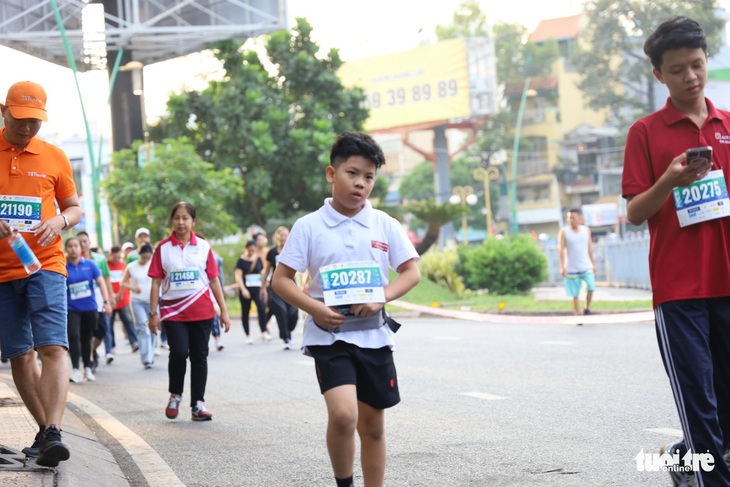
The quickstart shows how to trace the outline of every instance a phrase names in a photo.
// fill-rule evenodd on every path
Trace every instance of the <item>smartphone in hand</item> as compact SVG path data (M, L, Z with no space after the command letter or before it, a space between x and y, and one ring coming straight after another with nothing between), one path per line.
M699 166L707 162L712 162L712 154L713 150L711 146L705 146L703 147L691 148L686 151L686 164L694 164Z

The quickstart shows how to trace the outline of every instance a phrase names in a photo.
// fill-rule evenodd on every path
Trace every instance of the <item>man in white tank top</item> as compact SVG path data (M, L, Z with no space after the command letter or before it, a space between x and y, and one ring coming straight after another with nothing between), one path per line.
M586 226L581 224L583 220L581 209L570 209L567 214L569 225L562 228L558 237L558 244L561 274L565 277L564 282L567 296L572 298L575 315L591 315L590 306L595 288L595 274L596 268L593 253L591 230ZM581 310L579 297L583 281L586 283L587 292L585 309Z

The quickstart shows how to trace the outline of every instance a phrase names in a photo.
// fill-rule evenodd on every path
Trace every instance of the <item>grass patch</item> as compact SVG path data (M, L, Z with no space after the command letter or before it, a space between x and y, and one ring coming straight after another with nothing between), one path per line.
M433 306L436 302L439 308L456 309L468 308L473 311L495 313L499 312L499 303L504 302L504 313L539 312L562 312L571 313L572 305L567 297L563 300L536 300L532 292L522 295L505 295L501 296L486 294L479 294L467 291L462 296L458 296L447 289L427 279L422 279L419 284L400 300L407 302L427 306ZM652 300L608 301L599 300L592 302L591 309L597 312L610 312L648 310L652 309ZM393 310L399 310L399 308L392 306ZM396 276L392 273L391 280Z

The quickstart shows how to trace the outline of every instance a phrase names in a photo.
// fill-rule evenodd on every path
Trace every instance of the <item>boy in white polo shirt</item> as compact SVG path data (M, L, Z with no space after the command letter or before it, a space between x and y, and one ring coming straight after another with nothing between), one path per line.
M386 162L382 150L370 136L362 133L342 133L330 149L330 165L326 169L326 179L332 186L332 198L327 198L319 210L302 218L295 223L279 258L272 285L284 300L308 313L304 325L303 352L315 359L316 373L328 411L327 446L338 487L352 487L356 429L360 437L363 474L366 487L383 485L386 454L383 410L400 402L395 368L392 355L393 332L385 322L384 303L402 297L419 282L418 255L399 223L383 212L372 208L368 198L373 188L378 168ZM306 295L294 281L295 274L306 270L312 279ZM388 282L388 268L394 268L399 275L392 282ZM339 298L344 305L334 305Z

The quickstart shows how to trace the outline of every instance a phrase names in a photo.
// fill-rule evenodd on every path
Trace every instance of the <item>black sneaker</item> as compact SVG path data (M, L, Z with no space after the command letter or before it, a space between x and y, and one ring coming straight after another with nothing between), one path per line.
M666 471L668 471L674 487L698 487L697 479L693 471L687 471L670 468ZM667 454L672 455L677 454L681 456L682 452L680 446L681 441L674 443L670 443L665 446L660 448L660 455Z
M592 315L592 313L590 309L586 308L583 313L585 315Z
M45 429L44 438L40 449L40 453L36 460L36 464L47 467L56 467L60 461L68 460L70 456L70 452L67 446L61 441L61 431L53 424Z
M44 437L45 428L40 428L38 433L36 435L34 441L30 447L26 447L21 450L27 457L34 458L38 457Z

